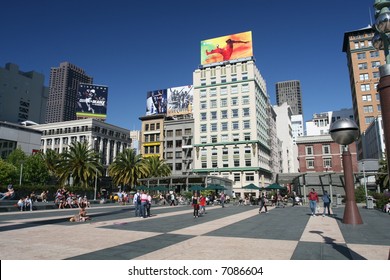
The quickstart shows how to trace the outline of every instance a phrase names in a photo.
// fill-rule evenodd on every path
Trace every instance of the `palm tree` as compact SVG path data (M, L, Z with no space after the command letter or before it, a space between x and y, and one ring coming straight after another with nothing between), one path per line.
M62 183L66 182L69 176L72 175L75 185L80 185L84 187L84 188L88 188L88 185L92 183L96 176L102 176L102 166L99 159L99 155L92 149L89 146L87 142L74 142L69 146L69 150L61 154L61 158L59 164L61 174L60 175L60 179Z
M50 149L45 152L47 153L39 153L40 156L44 162L47 169L50 175L57 178L59 177L59 166L58 166L61 158L59 153L54 150L53 150Z
M158 156L152 156L145 158L144 164L146 168L147 172L146 177L163 177L168 176L171 174L171 170L169 166L166 164L165 160L159 158L161 157Z
M108 172L112 179L115 185L119 185L126 186L124 185L133 186L137 185L137 180L145 176L146 172L145 168L143 164L143 160L141 155L137 155L135 149L127 149L118 154L113 162L109 167Z

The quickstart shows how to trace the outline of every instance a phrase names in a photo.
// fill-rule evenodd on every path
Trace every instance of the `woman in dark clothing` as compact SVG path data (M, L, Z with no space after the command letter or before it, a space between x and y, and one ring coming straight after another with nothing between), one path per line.
M269 213L268 212L266 204L266 198L264 193L261 193L259 199L260 208L259 209L259 213L260 215L263 207L264 207L265 211L265 213Z

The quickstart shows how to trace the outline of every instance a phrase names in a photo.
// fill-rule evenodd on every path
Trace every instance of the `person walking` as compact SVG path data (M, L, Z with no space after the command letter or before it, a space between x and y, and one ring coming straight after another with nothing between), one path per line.
M226 207L224 206L225 202L225 195L223 191L220 196L220 201L222 208Z
M264 206L265 212L265 213L269 213L268 212L266 204L266 197L264 192L262 192L259 197L259 204L260 202L259 210L259 214L263 213L261 212Z
M146 218L146 210L148 209L146 209L148 202L148 196L145 191L141 191L140 200L141 198L141 208L140 206L141 210L140 212L141 214L141 218Z
M323 195L322 197L323 203L323 207L324 207L322 216L325 216L326 210L327 208L328 214L329 217L331 215L330 210L330 206L331 200L329 195L327 191L325 190Z
M315 216L317 204L319 201L318 195L314 188L312 188L308 196L309 201L309 205L311 212L312 216Z
M140 217L141 201L140 195L140 191L138 189L137 193L135 193L133 198L133 202L135 209L135 217Z
M200 209L200 213L201 215L206 214L206 197L201 194L199 200Z
M192 198L193 215L194 217L195 218L199 217L199 206L197 193L195 193Z

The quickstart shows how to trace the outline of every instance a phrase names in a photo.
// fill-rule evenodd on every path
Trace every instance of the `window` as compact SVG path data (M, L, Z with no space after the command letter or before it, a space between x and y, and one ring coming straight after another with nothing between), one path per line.
M234 134L233 133L232 138L234 142L239 141L239 134Z
M212 148L211 152L212 150L212 156L216 156L217 154L217 148Z
M232 86L231 89L231 94L237 94L238 92L238 87L236 86Z
M211 100L210 103L210 108L216 108L217 106L217 101L215 100Z
M226 83L226 76L221 76L221 83Z
M373 73L373 78L380 78L380 76L379 72L373 72L372 75Z
M323 161L323 166L326 168L331 168L332 166L332 162L331 158L324 158Z
M233 97L232 99L231 97L231 105L233 106L238 105L238 98L237 97Z
M203 90L200 91L200 97L202 98L207 96L207 91L203 89Z
M223 168L225 168L229 167L228 162L227 160L223 160Z
M222 142L226 142L230 139L229 138L227 134L223 134L222 136L221 134L221 140ZM226 125L227 127L227 124Z
M223 156L224 155L228 155L228 148L223 148L222 151Z
M145 124L145 131L149 131L149 124Z
M250 116L249 108L243 108L243 116L245 117Z
M173 130L167 130L167 134L166 132L167 137L173 137Z
M373 61L375 62L371 62L372 69L373 68L378 68L380 66L380 62L378 61Z
M232 130L238 130L239 129L239 125L238 121L233 121L232 124Z
M241 178L240 173L234 173L234 181L236 182L240 182L240 176Z
M250 167L251 165L251 159L246 159L245 161L245 165L246 167Z
M365 105L367 106L363 106L364 113L372 113L373 111L373 106L371 105Z
M216 88L211 88L210 91L210 96L216 96L217 91Z
M201 120L206 120L207 118L207 113L201 113Z
M246 181L254 181L254 173L246 173L246 177L245 175L246 178Z
M206 86L206 79L201 79L201 86Z
M175 146L178 147L182 147L182 140L176 140Z
M167 159L173 159L173 152L167 152L166 155Z
M306 159L306 165L307 169L314 169L314 159Z
M212 168L218 168L218 166L217 161L212 161ZM215 173L215 170L214 171Z
M211 85L215 85L216 83L216 78L214 77L215 78L211 78Z
M368 116L366 117L365 118L365 123L367 124L371 124L371 122L373 122L375 118L372 116Z
M369 78L369 77L368 73L363 73L365 74L360 74L359 77L360 77L360 81L368 80Z
M175 154L175 158L180 159L182 158L182 151L176 151Z
M240 165L239 166L240 162L239 159L235 159L234 162L234 167L239 167Z
M367 63L359 63L358 66L359 70L369 69L368 68Z
M306 149L306 155L313 155L313 146L307 146L305 147Z
M231 81L233 82L237 81L237 75L235 74L231 76Z
M175 170L179 171L182 170L182 163L175 163Z
M212 111L211 114L211 119L213 120L217 119L217 112L216 111Z
M226 107L227 105L227 100L228 99L224 98L222 99L221 100L221 107Z
M238 116L238 109L232 109L232 118L237 118Z
M244 140L246 141L250 141L251 139L251 134L249 133L244 133Z
M366 54L364 53L357 53L357 59L359 60L366 59Z
M173 141L167 141L167 148L173 148Z
M155 124L150 124L150 130L153 131L155 130Z
M211 126L211 131L215 132L216 130L217 132L217 123L212 123Z
M250 129L250 121L248 120L244 120L243 123L243 128L246 129Z
M207 142L207 136L202 136L200 140L201 144L206 144Z
M211 138L211 142L213 143L217 143L218 141L218 139L216 135L212 135Z
M377 111L380 112L381 112L381 105L379 104L377 104Z
M242 87L242 91L243 93L248 92L249 92L249 85L247 84L243 84Z
M205 124L201 124L201 130L200 128L201 132L207 132L207 125Z
M362 95L362 101L365 102L371 102L372 100L372 98L370 94L366 94L368 95Z
M176 130L175 132L176 136L182 136L182 130L180 129L181 130Z
M239 147L234 147L233 150L233 154L235 155L239 155Z
M227 87L221 87L220 92L221 95L226 95L227 93Z
M207 168L207 162L206 161L202 161L202 168Z
M323 154L330 154L330 146L331 145L325 144L322 146L323 150Z
M228 117L227 114L227 110L222 110L221 113L221 117L222 119L226 119Z
M207 105L206 101L201 101L200 104L200 108L203 109L207 109Z
M245 105L249 104L249 96L243 96L242 99L242 104Z
M248 80L248 75L246 74L242 74L242 80Z
M227 131L228 129L228 123L226 122L222 122L221 125L221 131Z
M371 51L370 54L371 59L372 58L379 57L379 52L377 51Z
M361 91L370 91L370 84L363 84L359 87L361 87Z

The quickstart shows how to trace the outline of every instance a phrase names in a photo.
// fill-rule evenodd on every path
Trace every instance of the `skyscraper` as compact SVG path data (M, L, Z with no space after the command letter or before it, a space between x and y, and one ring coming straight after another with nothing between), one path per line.
M379 82L379 66L385 63L384 52L376 50L372 45L371 41L375 31L370 25L368 27L344 33L343 47L342 51L346 53L348 70L350 79L352 102L355 120L362 135L365 131L378 115L381 115L381 109L379 97L377 90L377 86ZM357 142L358 145L357 152L359 160L363 158L363 147L360 138Z
M280 106L284 103L286 103L290 106L293 115L303 115L302 102L301 90L300 81L296 80L291 80L289 81L285 81L276 83L276 97L277 105Z
M68 62L62 62L59 67L52 67L51 69L49 87L49 94L46 113L46 123L60 122L65 121L76 120L77 94L78 88L80 83L93 83L93 78L87 75L84 70Z
M49 91L47 87L44 86L44 75L34 71L26 72L21 72L17 64L7 63L5 68L0 67L0 121L4 121L16 123L20 123L28 120L37 123L42 123L45 121L46 105Z

